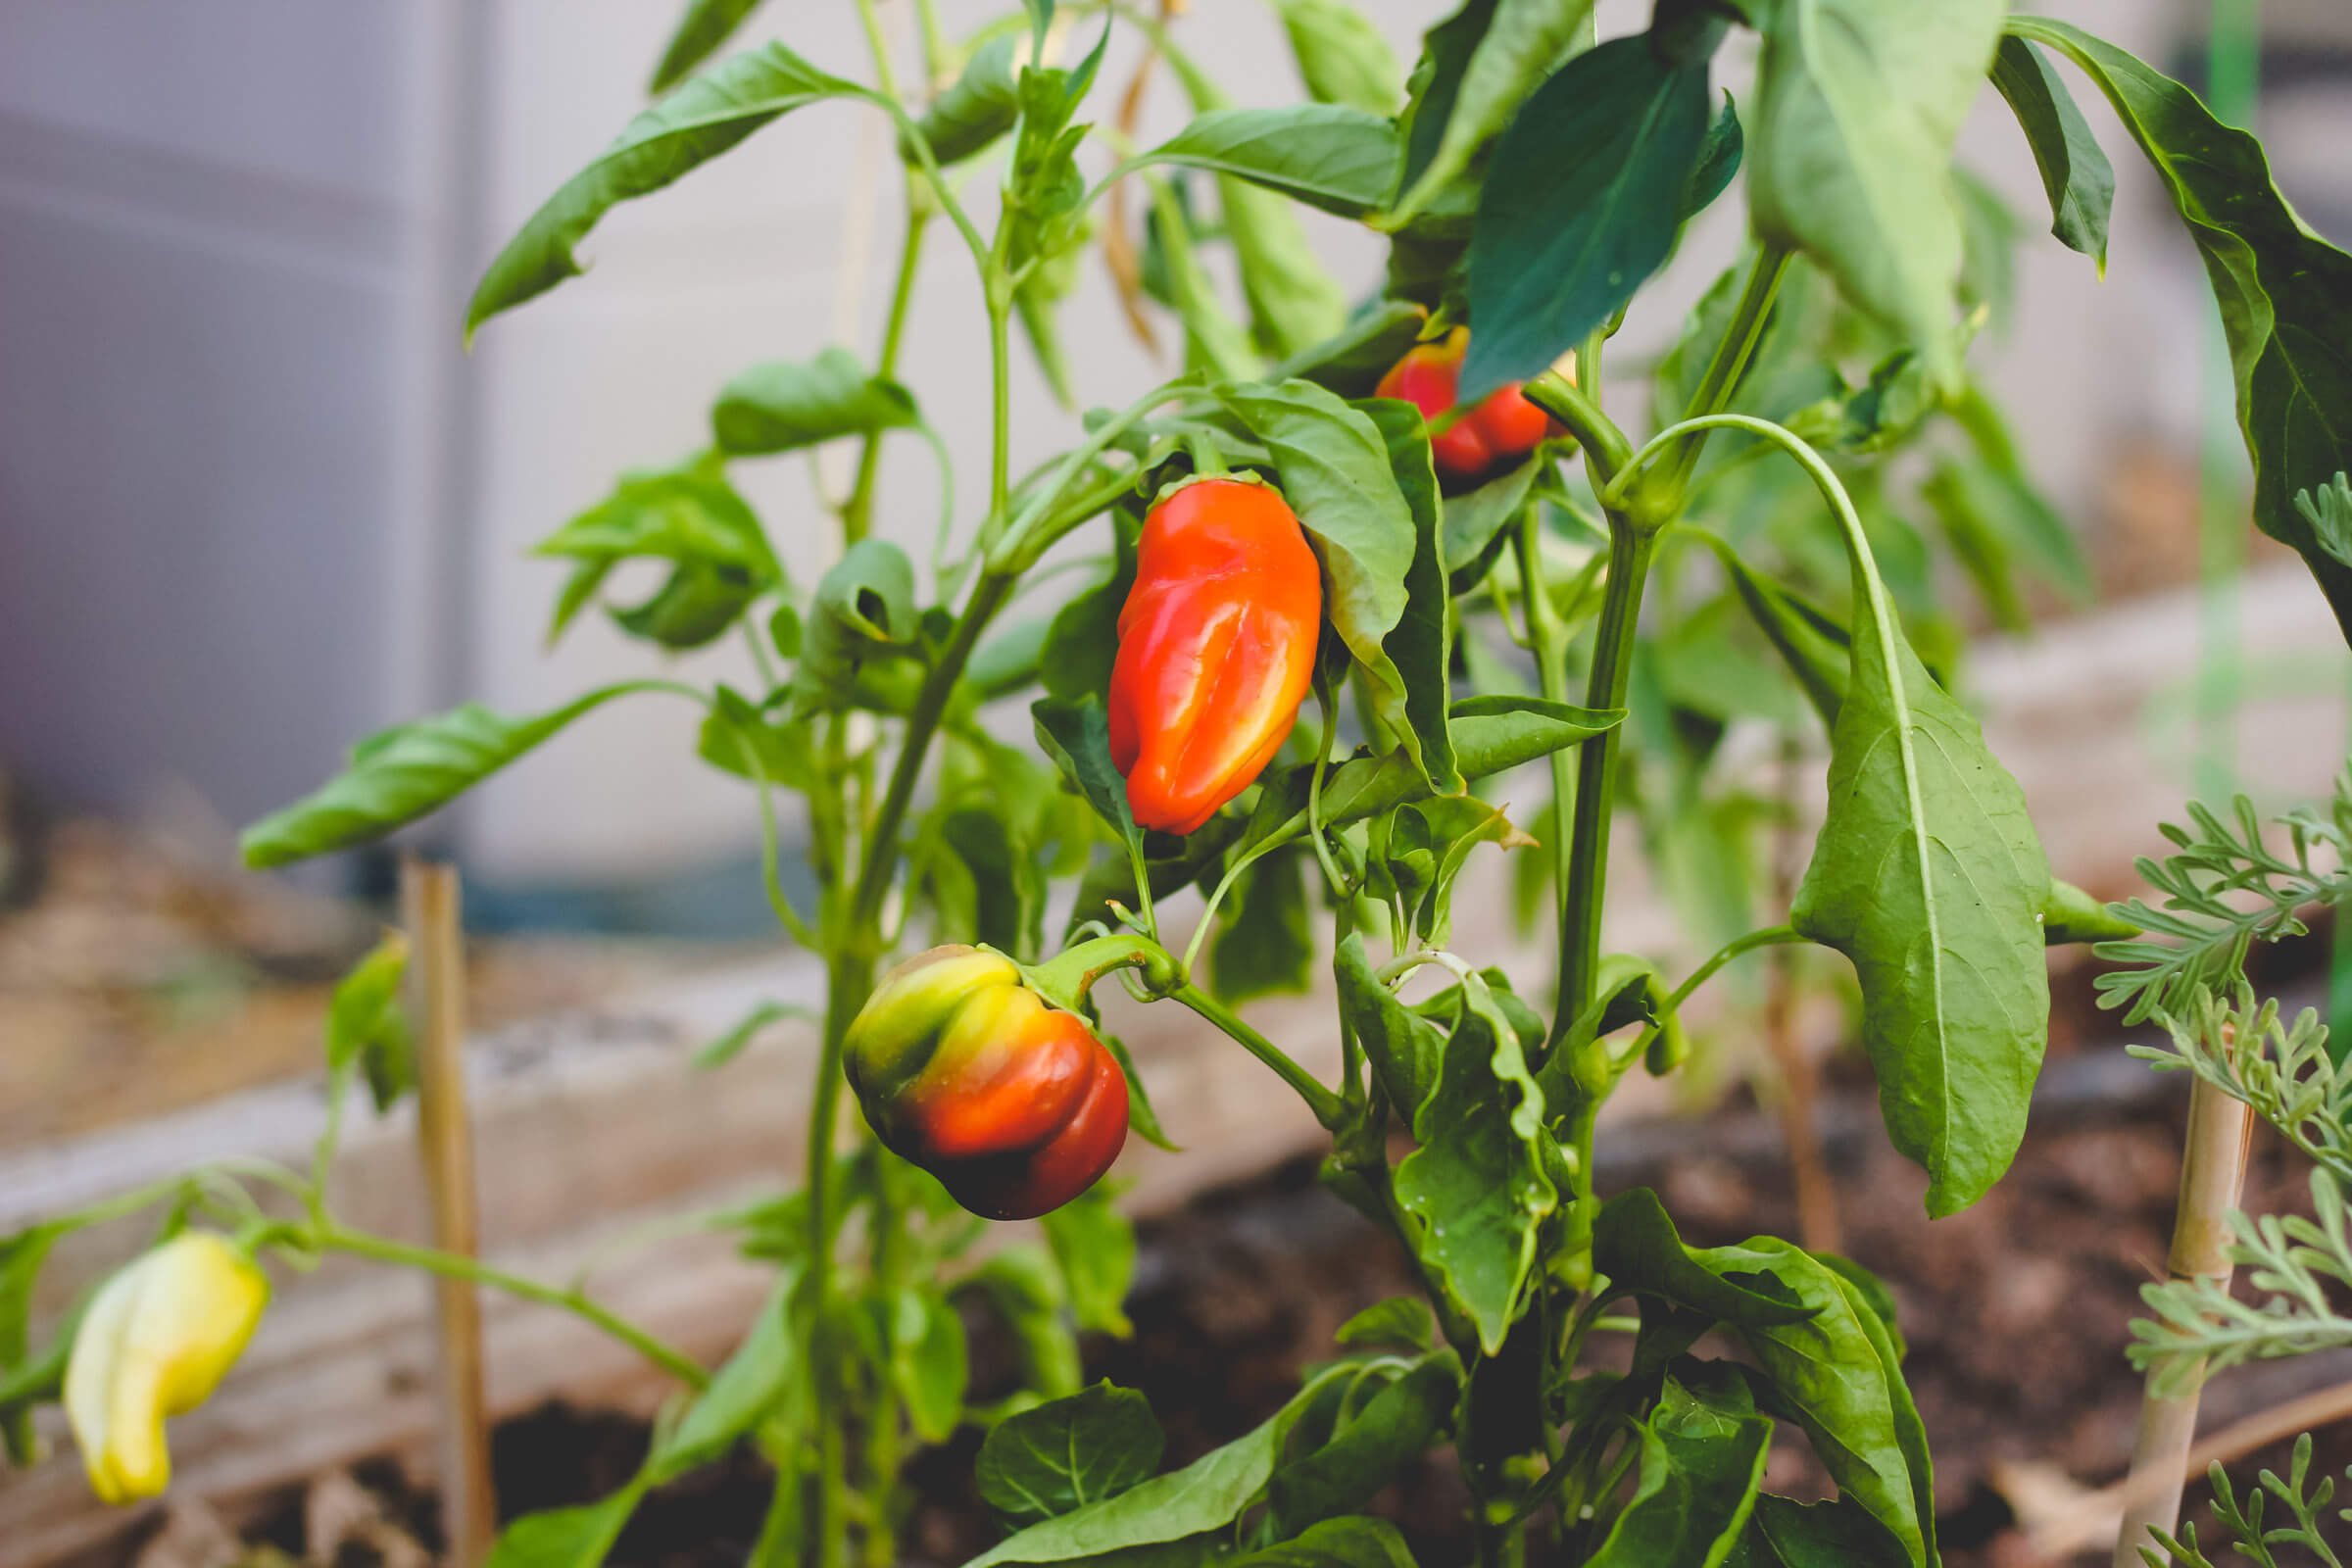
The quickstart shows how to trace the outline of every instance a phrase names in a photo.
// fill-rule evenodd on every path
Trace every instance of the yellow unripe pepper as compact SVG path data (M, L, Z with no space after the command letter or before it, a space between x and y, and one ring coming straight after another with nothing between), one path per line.
M163 1422L202 1404L241 1354L267 1306L270 1287L262 1269L243 1250L216 1233L189 1231L149 1251L111 1277L92 1299L74 1338L64 1382L64 1404L94 1493L103 1503L120 1504L160 1494L171 1480Z

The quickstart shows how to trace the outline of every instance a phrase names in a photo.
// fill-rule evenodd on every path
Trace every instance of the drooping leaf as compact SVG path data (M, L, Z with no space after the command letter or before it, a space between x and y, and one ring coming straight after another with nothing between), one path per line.
M697 756L714 766L743 778L805 791L815 783L816 769L807 725L772 723L765 719L748 698L722 683L700 730Z
M1123 1308L1133 1278L1138 1247L1134 1229L1098 1185L1080 1198L1047 1214L1042 1221L1052 1255L1062 1274L1072 1314L1080 1329L1124 1337L1133 1331Z
M533 548L534 555L572 560L578 564L559 599L548 636L551 646L593 598L611 568L625 559L653 559L672 564L671 582L719 583L740 603L785 578L755 513L714 465L697 462L666 469L639 469L622 473L609 497L574 516ZM674 601L688 597L691 590L664 588ZM652 629L650 614L637 617Z
M669 90L716 53L759 6L761 0L689 0L666 45L663 54L648 85L648 94L657 96Z
M1020 102L1014 72L1019 39L1009 34L991 39L974 52L955 80L934 98L915 123L942 169L976 155L1012 128L1019 117ZM902 153L909 163L917 161L902 135Z
M1845 298L1918 350L1935 384L1955 385L1961 365L1954 327L1955 282L1962 263L1959 213L1950 178L1951 149L1998 39L2003 0L1951 0L1924 9L1901 0L1784 0L1759 14L1764 42L1748 137L1747 189L1755 228L1764 238L1807 252L1836 281Z
M1343 328L1348 315L1347 294L1316 254L1295 210L1281 198L1237 177L1219 177L1219 198L1244 293L1250 308L1253 342L1269 359L1300 354Z
M643 682L624 682L596 690L554 711L523 718L509 717L472 704L383 731L358 744L345 770L313 794L264 817L247 828L239 840L245 863L256 870L276 866L370 841L428 813L538 745L586 712L618 696L645 689Z
M992 1255L969 1278L1015 1340L1024 1368L1026 1389L1049 1399L1077 1394L1084 1386L1077 1340L1066 1311L1067 1298L1061 1274L1045 1249L1031 1244L1007 1247Z
M1785 421L1790 430L1820 449L1848 453L1880 452L1906 439L1941 406L1942 398L1919 354L1904 348L1881 361L1861 388L1848 387L1838 377L1833 394L1793 414Z
M374 948L338 982L330 1002L326 1033L326 1052L332 1094L340 1095L347 1074L356 1067L363 1072L377 1112L385 1112L416 1084L414 1044L399 996L408 958L408 941L402 933L389 930Z
M1229 910L1207 952L1218 998L1232 1004L1267 995L1306 992L1312 985L1316 949L1303 872L1304 853L1286 849L1258 858L1242 875L1230 897Z
M968 1350L963 1323L952 1300L934 1287L902 1290L896 1307L892 1345L892 1381L916 1435L929 1444L950 1440L962 1421L968 1379Z
M1126 783L1111 760L1106 716L1102 701L1090 695L1082 699L1044 698L1033 704L1031 709L1038 740L1062 772L1063 777L1085 797L1100 816L1141 856L1142 834L1128 802Z
M1164 1447L1164 1435L1143 1393L1104 1382L1071 1396L1048 1402L1001 1421L984 1440L975 1468L975 1482L983 1499L1009 1523L1022 1524L1058 1516L1132 1489L1154 1474Z
M2298 490L2324 486L2333 473L2352 467L2352 257L2313 233L2275 186L2259 140L2214 119L2192 92L2126 53L2060 21L2017 16L2008 23L2011 32L2065 53L2100 87L2158 174L2203 259L2220 310L2235 376L2237 414L2255 471L2254 517L2260 529L2300 553L2352 638L2352 567L2328 552L2291 499Z
M1414 405L1397 399L1374 398L1354 405L1372 421L1386 448L1396 488L1407 504L1415 530L1413 558L1405 578L1405 606L1400 618L1383 640L1383 648L1396 671L1397 684L1378 683L1372 691L1375 711L1397 735L1411 736L1433 790L1445 795L1462 789L1446 724L1450 697L1448 666L1452 616L1451 598L1444 556L1444 516L1425 419Z
M1446 1052L1446 1038L1435 1025L1406 1006L1378 980L1361 933L1352 931L1340 941L1333 960L1341 1006L1383 1087L1408 1125L1437 1089Z
M795 1261L782 1267L746 1339L720 1367L648 1463L659 1481L666 1481L721 1457L741 1437L759 1424L782 1396L792 1379L808 1375L798 1356L802 1337L794 1325L794 1298L803 1267Z
M917 633L912 566L902 548L888 541L869 537L856 542L821 578L802 630L802 646L791 683L793 711L799 715L846 705L854 682L869 663L909 648Z
M1469 299L1474 331L1458 381L1463 400L1479 398L1505 382L1531 379L1609 318L1667 258L1683 220L1685 191L1698 164L1709 123L1708 66L1670 67L1642 35L1610 40L1574 58L1531 96L1497 144L1484 185L1469 256Z
M2091 257L2103 277L2114 188L2114 170L2060 76L2033 45L2012 34L2000 39L1989 77L2016 117L2034 156L2052 210L2051 234L2069 247Z
M745 568L696 561L674 566L659 590L636 606L611 608L611 619L629 635L676 652L706 647L729 630L758 598L764 585Z
M1767 1547L1786 1568L1905 1568L1911 1560L1902 1543L1854 1499L1847 1497L1807 1505L1780 1495L1760 1495L1751 1518L1750 1532L1762 1534Z
M1347 219L1358 219L1376 209L1386 194L1397 153L1396 130L1383 115L1338 104L1318 103L1276 109L1219 108L1200 114L1176 136L1131 161L1130 169L1159 164L1181 165L1236 177Z
M965 1568L989 1568L998 1563L1052 1563L1179 1541L1229 1525L1260 1495L1280 1458L1289 1434L1331 1378L1342 1374L1335 1368L1308 1382L1301 1392L1265 1423L1180 1470L1152 1478L1114 1496L1028 1527L967 1564Z
M1744 134L1733 96L1726 90L1721 108L1710 122L1684 189L1681 206L1685 220L1706 209L1726 190L1744 157Z
M1322 386L1348 400L1371 395L1383 377L1416 343L1429 317L1425 309L1409 301L1384 300L1359 313L1338 333L1284 362L1268 375L1272 381L1302 379Z
M1429 207L1447 183L1467 169L1503 129L1531 91L1590 38L1593 0L1495 0L1483 8L1475 1L1430 35L1429 49L1442 84L1461 36L1475 37L1449 92L1432 90L1408 126L1407 186L1391 217L1396 224ZM1415 157L1430 122L1442 127L1424 166L1415 168ZM1441 43L1437 32L1470 19ZM1476 26L1480 10L1485 12L1483 26Z
M1356 1313L1335 1331L1334 1342L1343 1346L1403 1350L1416 1353L1430 1349L1434 1343L1432 1317L1426 1302L1414 1297L1390 1298Z
M1693 1393L1669 1376L1642 1433L1637 1488L1591 1563L1593 1568L1648 1568L1652 1565L1687 1564L1693 1568L1714 1568L1734 1549L1756 1503L1774 1422L1727 1396Z
M1741 1326L1767 1327L1802 1322L1816 1309L1786 1298L1759 1293L1725 1278L1723 1270L1705 1261L1711 1254L1685 1247L1655 1193L1640 1187L1618 1195L1603 1204L1593 1226L1593 1269L1617 1287L1706 1314L1712 1320Z
M510 1522L498 1536L484 1568L599 1568L632 1516L648 1486L643 1475L593 1503L524 1515Z
M491 317L534 297L582 272L572 248L614 204L659 190L790 111L835 96L874 97L865 88L822 72L777 41L727 59L633 118L615 141L545 202L489 265L468 306L466 338Z
M1289 1541L1267 1546L1231 1561L1230 1568L1417 1568L1397 1528L1386 1520L1362 1515L1324 1519Z
M869 435L884 429L906 427L916 421L912 396L895 382L869 377L854 353L833 345L808 362L767 362L738 374L725 385L711 411L712 435L720 450L735 455L764 455L792 451L848 435Z
M1278 1536L1303 1530L1319 1521L1351 1514L1368 1504L1405 1465L1422 1455L1449 1426L1461 1395L1462 1374L1450 1351L1429 1355L1364 1400L1320 1446L1280 1466L1270 1482L1271 1528Z

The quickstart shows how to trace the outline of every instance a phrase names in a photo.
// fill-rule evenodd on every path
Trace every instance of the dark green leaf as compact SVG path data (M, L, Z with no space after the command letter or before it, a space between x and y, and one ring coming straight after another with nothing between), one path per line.
M1091 695L1078 701L1045 697L1031 706L1038 742L1054 761L1064 777L1092 805L1100 817L1140 853L1142 834L1128 803L1125 781L1111 760L1106 716L1102 702Z
M1431 1355L1389 1383L1347 1417L1327 1443L1278 1468L1270 1486L1271 1527L1276 1535L1288 1535L1319 1521L1349 1514L1364 1506L1405 1467L1422 1456L1450 1425L1462 1390L1459 1366L1449 1351Z
M705 647L728 631L762 591L763 585L744 568L697 562L674 566L661 588L639 606L612 609L612 619L627 634L676 652Z
M1722 1562L1743 1533L1761 1482L1773 1427L1771 1419L1690 1392L1669 1376L1641 1435L1641 1456L1637 1489L1591 1563L1592 1568L1645 1568L1673 1563L1704 1568Z
M2034 158L2053 215L2051 233L2069 247L2091 257L2103 277L2114 187L2113 169L2060 76L2033 45L2017 36L2003 36L1998 46L1989 76L2017 119Z
M763 1000L752 1007L731 1027L697 1050L691 1063L698 1070L714 1070L734 1060L762 1030L772 1024L791 1017L808 1018L810 1010L804 1006Z
M1348 399L1370 396L1386 373L1413 347L1429 318L1425 309L1408 301L1387 300L1368 308L1350 320L1338 334L1286 361L1268 375L1273 380L1306 379Z
M1449 94L1432 90L1407 128L1408 148L1417 153L1425 118L1444 126L1425 166L1416 169L1408 153L1408 184L1392 217L1399 220L1429 208L1445 185L1468 169L1519 110L1531 90L1590 40L1593 0L1494 0L1478 32ZM1458 42L1450 33L1442 45L1438 33L1474 16L1474 7L1470 6L1430 34L1428 49L1438 62L1441 82ZM1444 117L1432 114L1445 96Z
M1343 329L1348 316L1347 295L1316 254L1296 212L1280 197L1235 176L1218 178L1219 197L1240 278L1250 308L1253 341L1266 356L1278 358L1305 352Z
M1019 38L1006 33L984 44L968 60L955 81L933 100L915 125L929 144L936 162L944 168L977 154L1012 128L1019 117L1019 96L1013 71ZM902 153L910 163L916 161L902 134Z
M581 271L572 248L612 205L660 189L789 111L835 96L872 97L865 89L820 71L777 41L731 57L635 117L612 144L550 197L489 265L467 309L466 336L491 317L541 294Z
M1534 1262L1538 1229L1558 1202L1537 1142L1550 1136L1544 1126L1544 1098L1529 1072L1516 1032L1493 1016L1489 1008L1467 1004L1444 1047L1437 1085L1410 1118L1418 1147L1396 1163L1393 1179L1398 1204L1422 1227L1411 1243L1426 1268L1476 1327L1483 1347L1492 1355L1502 1344ZM1465 999L1486 995L1484 982L1464 982Z
M1788 1242L1760 1237L1742 1246L1712 1249L1702 1254L1712 1268L1729 1272L1747 1270L1774 1279L1814 1314L1799 1323L1742 1328L1740 1332L1780 1400L1806 1429L1816 1452L1844 1495L1856 1501L1900 1541L1914 1568L1935 1563L1932 1485L1922 1430L1888 1340L1877 1317L1834 1270Z
M796 450L845 436L911 426L918 418L911 394L895 382L869 377L855 355L838 346L825 348L812 362L766 362L737 375L724 386L710 413L713 437L720 451L736 455L766 455Z
M1618 1195L1603 1205L1593 1225L1593 1268L1616 1288L1661 1298L1707 1315L1711 1319L1740 1326L1765 1327L1803 1322L1815 1309L1784 1298L1763 1295L1723 1278L1722 1270L1706 1261L1715 1254L1685 1247L1654 1192L1642 1187Z
M649 95L665 93L718 51L758 7L761 0L689 0L648 86Z
M791 1381L807 1374L799 1361L800 1334L795 1330L793 1298L803 1271L797 1262L782 1267L747 1337L717 1371L648 1463L658 1485L723 1456L738 1439L758 1425L785 1394Z
M698 756L712 765L741 777L798 790L811 788L816 777L807 725L769 723L749 700L723 684L703 722L698 740Z
M1907 1346L1899 1330L1897 1306L1891 1291L1876 1274L1857 1262L1835 1253L1814 1251L1813 1258L1838 1276L1854 1299L1872 1311L1893 1349L1893 1362L1898 1366L1907 1355Z
M596 690L563 708L527 718L513 718L472 704L375 734L356 747L348 767L314 794L266 816L246 829L239 840L246 865L260 870L370 841L434 810L603 703L642 688L642 683L625 682Z
M1709 129L1707 66L1673 69L1660 60L1644 35L1611 40L1571 60L1528 100L1496 147L1484 186L1469 255L1470 310L1476 327L1459 376L1465 401L1538 374L1610 318L1669 255L1684 216L1684 198Z
M595 1503L524 1515L510 1522L500 1534L486 1561L485 1568L599 1568L630 1519L648 1485L642 1476Z
M1348 106L1386 119L1397 113L1402 97L1402 72L1379 27L1349 0L1276 0L1303 84L1317 103ZM1391 171L1384 167L1374 204L1385 197Z
M1015 1339L1024 1367L1026 1388L1051 1399L1078 1393L1083 1384L1078 1345L1065 1313L1066 1298L1060 1272L1045 1250L1032 1245L1015 1245L991 1255L970 1277Z
M1829 814L1789 914L1794 928L1853 959L1864 996L1864 1041L1880 1082L1882 1111L1893 1144L1930 1173L1929 1211L1940 1217L1974 1202L2005 1170L2019 1144L2046 1035L2048 996L2038 910L2050 874L2016 783L1984 747L1978 723L1930 678L1872 584L1856 569L1855 601L1876 607L1856 626L1849 689L1833 731Z
M792 678L793 711L799 714L847 706L852 687L861 670L874 659L905 651L917 634L912 565L901 548L887 541L869 537L854 544L820 580L803 629L802 652Z
M1384 442L1396 487L1408 506L1415 529L1414 557L1405 578L1406 600L1403 614L1382 642L1402 688L1377 683L1372 690L1374 710L1393 731L1415 738L1423 770L1438 794L1458 792L1464 785L1453 758L1446 722L1450 698L1448 672L1452 609L1444 552L1441 504L1426 422L1414 404L1377 397L1354 405L1370 419Z
M1758 1498L1751 1522L1751 1533L1760 1532L1784 1568L1904 1568L1911 1560L1902 1543L1850 1496L1809 1505L1767 1494Z
M1142 1078L1124 1043L1113 1035L1098 1030L1098 1035L1118 1061L1128 1087L1129 1101L1129 1124L1132 1131L1153 1145L1171 1152L1183 1152L1166 1134L1151 1103Z
M1534 458L1471 490L1445 498L1443 505L1442 552L1451 593L1459 594L1476 585L1493 562L1491 548L1521 517L1544 460Z
M1685 220L1710 206L1730 184L1744 155L1744 136L1733 96L1726 90L1722 107L1710 123L1684 189L1681 206Z
M962 1320L952 1301L933 1288L902 1290L898 1298L892 1337L892 1380L916 1435L927 1443L943 1443L953 1436L961 1421L968 1377L968 1352Z
M0 1242L0 1377L13 1384L29 1365L31 1295L38 1275L55 1241L72 1227L62 1222L31 1226ZM15 1465L27 1468L38 1454L31 1420L29 1390L24 1397L0 1400L0 1443ZM25 1379L35 1384L46 1380Z
M377 1111L384 1111L415 1084L412 1042L398 997L408 958L408 939L392 930L337 983L330 1004L326 1028L326 1053L331 1094L339 1096L346 1078L355 1066L364 1068Z
M653 603L670 595L673 613L712 586L735 603L785 578L755 513L714 465L698 462L670 469L624 472L608 498L577 515L534 548L534 554L574 560L577 564L559 598L548 635L551 646L592 599L613 565L624 559L647 558L673 563L670 584ZM637 635L651 635L651 613L637 617L649 625Z
M1825 723L1834 727L1845 695L1850 664L1849 632L1834 616L1807 602L1786 585L1748 566L1728 544L1711 534L1704 536L1727 570L1734 587L1757 624L1782 657Z
M1961 366L1953 309L1962 249L1959 213L1949 174L1953 144L1998 39L2003 0L1954 0L1925 8L1900 0L1784 0L1760 16L1764 42L1749 136L1747 191L1756 231L1766 239L1807 252L1835 279L1845 298L1918 350L1934 384L1956 385Z
M1137 1249L1134 1229L1100 1186L1044 1216L1042 1224L1054 1259L1061 1272L1073 1317L1081 1330L1126 1337L1133 1329L1122 1307L1132 1285Z
M1432 1317L1427 1303L1416 1298L1402 1297L1387 1298L1354 1314L1335 1332L1335 1341L1342 1346L1419 1352L1428 1350L1434 1343Z
M965 1568L988 1568L997 1563L1050 1563L1178 1541L1228 1525L1260 1495L1279 1460L1290 1432L1335 1373L1328 1372L1309 1384L1275 1415L1244 1437L1215 1449L1186 1468L1146 1481L1117 1495L1029 1527L969 1563Z
M1377 978L1360 932L1351 932L1339 942L1334 961L1341 1006L1381 1083L1408 1125L1437 1089L1446 1047L1446 1039L1436 1026L1407 1007Z
M1414 1560L1396 1527L1382 1519L1360 1516L1324 1519L1292 1540L1251 1552L1231 1562L1231 1568L1415 1568Z
M1862 388L1839 387L1835 394L1791 415L1786 422L1790 430L1819 448L1847 453L1880 452L1902 441L1941 406L1941 397L1920 357L1906 348L1881 361Z
M2131 939L2141 935L2141 927L2118 911L2124 906L2101 904L2081 888L2053 877L2041 906L2045 944L2085 943Z
M1143 1394L1104 1383L1009 1417L993 1428L981 1446L974 1477L981 1497L1004 1519L1017 1524L1052 1518L1126 1492L1154 1474L1164 1446L1164 1436Z
M1170 163L1233 176L1345 218L1357 219L1376 209L1385 196L1397 153L1396 130L1382 114L1321 102L1279 109L1214 109L1201 114L1173 138L1132 160L1129 169Z
M2299 489L2323 487L2332 473L2352 467L2352 258L2311 232L2277 189L2258 139L2215 120L2191 92L2129 55L2062 22L2023 17L2011 19L2010 31L2065 52L2099 84L2159 175L2202 255L2220 309L2235 374L2238 417L2255 469L2254 516L2259 528L2301 553L2344 627L2352 628L2352 567L2327 552L2291 499Z
M1219 999L1233 1004L1266 995L1306 992L1311 986L1316 949L1303 874L1303 854L1294 850L1275 852L1254 861L1236 883L1227 912L1209 948L1209 967Z

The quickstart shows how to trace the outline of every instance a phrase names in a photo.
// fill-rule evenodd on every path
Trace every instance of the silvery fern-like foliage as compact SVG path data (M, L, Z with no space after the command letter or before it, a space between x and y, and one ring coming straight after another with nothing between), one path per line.
M2345 1568L2341 1559L2321 1534L2321 1521L2334 1494L2334 1479L2323 1475L2311 1486L2312 1441L2308 1433L2297 1440L2286 1480L2266 1469L2259 1475L2260 1486L2248 1491L2241 1504L2220 1464L2213 1465L2207 1473L2214 1492L2213 1512L2218 1523L2229 1533L2232 1551L2264 1568L2284 1568L2274 1547L2302 1546L2329 1568ZM2151 1533L2165 1549L2174 1568L2219 1568L2200 1548L2194 1526L2186 1526L2179 1538L2152 1528ZM2293 1522L2265 1527L2266 1494L2279 1503ZM2167 1568L2166 1558L2144 1545L2139 1553L2149 1568ZM2336 1517L2352 1521L2352 1509L2344 1509Z

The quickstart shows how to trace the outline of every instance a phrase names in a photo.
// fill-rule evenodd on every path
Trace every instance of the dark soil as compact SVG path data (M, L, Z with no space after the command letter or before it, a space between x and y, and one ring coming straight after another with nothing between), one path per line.
M1924 1215L1925 1177L1886 1144L1863 1064L1838 1063L1818 1119L1840 1196L1845 1250L1889 1283L1910 1348L1905 1370L1936 1453L1938 1531L1953 1568L2017 1568L2034 1561L1989 1475L1996 1461L2038 1461L2089 1486L2114 1480L2128 1463L2140 1389L2124 1356L2142 1283L2161 1277L2170 1237L2187 1083L2128 1059L2082 1002L2080 976L2070 985L2027 1141L2013 1172L1968 1212L1932 1224ZM1179 1465L1261 1421L1295 1390L1300 1364L1329 1355L1335 1327L1366 1304L1414 1290L1405 1259L1387 1238L1318 1186L1304 1159L1143 1226L1130 1339L1088 1342L1087 1374L1144 1391L1168 1434L1167 1462ZM1703 1120L1635 1124L1603 1134L1602 1190L1653 1186L1694 1246L1796 1231L1793 1197L1775 1121L1742 1097ZM641 1422L552 1406L502 1427L496 1454L501 1504L514 1514L594 1499L631 1475L647 1442ZM757 1536L768 1492L765 1468L744 1451L648 1498L610 1561L625 1568L736 1568ZM920 1456L910 1473L922 1499L902 1535L906 1562L955 1565L1000 1538L970 1485L973 1438ZM1439 1453L1405 1474L1379 1506L1401 1525L1425 1568L1464 1561L1463 1490L1449 1453ZM2207 1386L2203 1431L2352 1375L2352 1353L2235 1369ZM2250 1211L2308 1210L2307 1172L2300 1158L2259 1130L2244 1193ZM1809 1498L1830 1489L1799 1434L1777 1446L1766 1473L1770 1490ZM1011 1356L974 1318L976 1398L1006 1378ZM387 1474L365 1477L424 1535L429 1508ZM2318 1461L2334 1474L2352 1462L2352 1438L2323 1432ZM2242 1477L2286 1464L2284 1444L2234 1466ZM300 1527L283 1515L258 1538L281 1542ZM2203 1487L2191 1490L2187 1517L2208 1519Z

